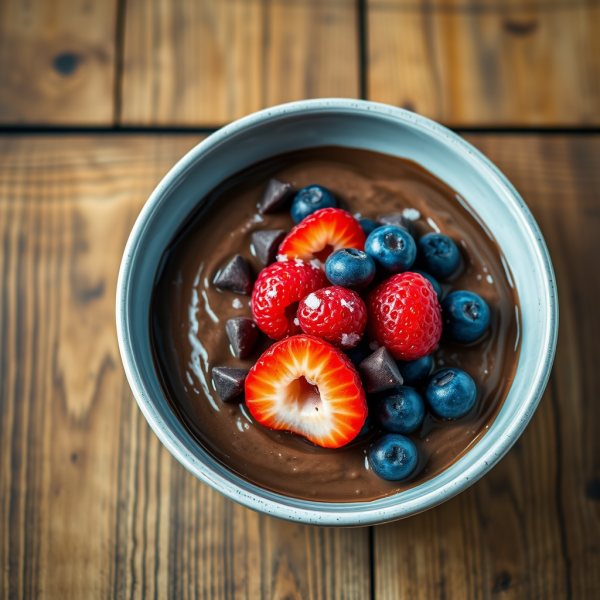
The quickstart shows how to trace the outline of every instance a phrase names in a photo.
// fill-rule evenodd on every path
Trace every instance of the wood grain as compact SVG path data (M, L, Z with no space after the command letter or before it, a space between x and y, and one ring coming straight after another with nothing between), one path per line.
M407 108L451 126L563 126L596 125L600 124L600 40L597 33L600 27L600 3L594 0L541 0L534 2L484 0L480 2L468 2L464 0L368 0L368 99Z
M117 9L117 0L4 0L0 5L0 124L82 125L107 125L113 123L115 64L115 33Z
M368 530L337 530L297 526L253 513L227 500L194 478L172 458L148 427L131 394L121 366L114 323L114 301L118 268L128 233L145 199L165 172L200 139L186 136L80 136L0 136L0 457L0 598L70 599L121 598L248 599L263 598L364 599L370 596L370 562Z
M562 598L584 599L597 597L600 590L600 438L596 429L600 420L600 380L597 367L600 360L600 320L596 308L600 285L600 271L592 266L600 224L600 136L513 136L470 135L468 139L492 159L517 187L537 218L552 256L559 290L561 327L555 364L548 389L529 427L501 463L469 490L445 504L418 517L374 529L376 599L411 599Z
M233 504L200 483L174 461L147 426L129 390L121 368L114 329L114 299L117 270L125 240L145 197L168 168L198 140L195 136L116 136L0 137L0 495L0 598L270 598L365 599L370 597L369 531L304 527L261 516ZM598 363L600 358L598 298L600 270L592 268L600 222L600 136L473 135L468 138L496 162L521 191L540 224L553 257L561 303L561 330L556 361L548 390L528 429L501 463L477 484L450 502L414 518L374 529L374 586L376 599L594 598L600 589L600 440L596 430L600 419Z
M127 4L125 23L123 87L121 122L127 125L181 125L211 126L220 125L265 107L294 100L323 97L357 97L359 93L359 61L357 7L355 0L219 0L160 0L150 3L143 0L129 0Z

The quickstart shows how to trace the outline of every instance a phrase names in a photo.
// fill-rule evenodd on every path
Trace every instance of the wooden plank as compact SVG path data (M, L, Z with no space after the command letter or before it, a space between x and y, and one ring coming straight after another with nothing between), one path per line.
M347 598L362 600L369 597L370 581L368 531L302 527L256 514L230 502L197 480L173 459L148 427L131 394L122 369L116 340L114 306L118 267L129 231L145 199L165 172L200 139L196 136L4 136L0 140L0 530L0 598L204 598Z
M533 2L487 0L475 3L458 0L431 3L426 0L368 0L368 99L407 108L451 126L565 126L596 125L600 124L600 40L597 33L600 27L600 3L584 1L560 2L552 0Z
M590 263L600 229L600 136L508 136L470 135L469 140L485 152L513 182L531 208L542 229L554 263L560 299L561 331L554 369L548 389L529 427L501 463L469 490L444 505L416 517L374 530L377 599L409 599L564 598L596 598L600 589L600 441L596 428L600 420L600 379L597 368L600 358L600 320L596 307L600 284L600 271Z
M90 0L6 0L0 3L0 124L76 125L108 125L113 123L113 111L115 67L115 36L117 0L94 1Z
M299 2L246 0L160 0L150 3L143 0L129 0L127 4L125 25L123 90L121 122L127 125L162 125L209 126L220 125L265 107L294 100L323 97L357 97L359 93L359 63L357 9L355 0L303 0Z
M298 526L263 517L232 504L196 480L173 460L146 425L124 380L115 339L113 304L120 255L133 220L154 184L197 139L183 136L45 137L0 137L0 226L2 283L0 296L0 597L54 597L345 598L369 598L368 530L333 530ZM461 496L418 517L375 529L376 598L592 598L600 588L600 442L595 430L600 410L596 399L600 393L597 297L600 286L600 272L589 267L599 227L600 136L477 136L469 137L507 173L535 212L553 256L561 299L561 337L552 381L533 421L513 450L490 474Z

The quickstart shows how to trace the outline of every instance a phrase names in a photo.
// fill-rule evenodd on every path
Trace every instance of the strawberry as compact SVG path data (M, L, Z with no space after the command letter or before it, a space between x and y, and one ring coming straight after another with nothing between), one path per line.
M303 298L299 305L297 316L301 327L304 333L317 336L343 349L347 349L355 347L361 339L367 322L367 314L364 302L356 292L339 286L333 286L318 290Z
M367 301L369 336L381 346L386 347L397 360L412 361L427 355L433 350L439 341L442 331L441 309L435 292L430 282L421 275L413 272L406 272L391 277L383 282L369 294Z
M278 259L282 260L298 258L308 262L316 259L323 263L333 251L343 248L354 248L360 250L364 250L365 236L364 231L357 220L346 211L334 208L324 208L313 213L296 225L282 242L278 251Z
M302 332L296 317L298 302L307 295L327 285L327 280L322 270L300 260L273 263L261 271L254 285L251 303L253 316L258 328L271 338L276 340Z
M258 422L272 429L290 431L303 436L317 445L328 448L338 448L348 443L358 435L366 419L368 411L364 392L359 376L351 362L341 351L325 341L311 336L299 335L284 339L272 345L260 358L248 374L245 384L245 401L251 413Z

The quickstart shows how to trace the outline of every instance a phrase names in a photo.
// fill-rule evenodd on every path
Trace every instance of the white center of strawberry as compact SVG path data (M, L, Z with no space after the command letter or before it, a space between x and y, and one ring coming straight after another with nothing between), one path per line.
M318 387L312 382L303 376L291 382L287 387L285 403L293 406L299 415L306 416L312 415L322 407L322 402Z

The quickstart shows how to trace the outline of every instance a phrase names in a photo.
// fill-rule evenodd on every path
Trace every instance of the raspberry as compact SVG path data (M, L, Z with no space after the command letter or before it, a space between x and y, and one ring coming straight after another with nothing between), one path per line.
M307 334L317 336L343 349L347 349L355 347L361 339L366 325L367 317L366 306L356 292L339 286L331 286L311 293L300 302L297 314L301 329Z
M273 339L278 340L291 335L302 333L296 318L298 302L307 295L321 288L328 283L322 270L300 260L292 260L272 264L261 271L255 284L252 295L252 311L254 319L260 330Z
M442 331L441 309L432 286L422 275L411 272L394 275L383 282L369 294L367 305L370 337L391 352L395 359L408 360L415 360L429 354L435 347L439 341Z

